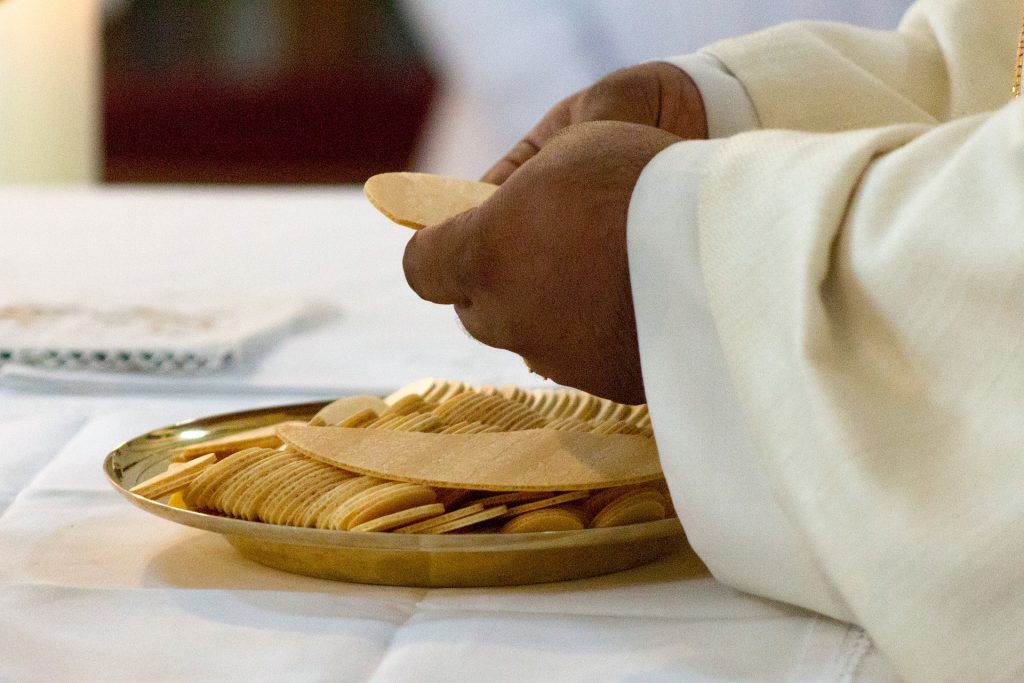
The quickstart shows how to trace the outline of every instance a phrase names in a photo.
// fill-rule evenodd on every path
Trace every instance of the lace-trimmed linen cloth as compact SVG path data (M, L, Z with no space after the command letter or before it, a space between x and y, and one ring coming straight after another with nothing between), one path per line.
M207 372L227 368L244 356L258 351L295 327L310 321L323 311L322 307L306 301L234 308L194 308L147 305L88 306L77 304L0 304L0 364L13 363L52 368L171 373Z

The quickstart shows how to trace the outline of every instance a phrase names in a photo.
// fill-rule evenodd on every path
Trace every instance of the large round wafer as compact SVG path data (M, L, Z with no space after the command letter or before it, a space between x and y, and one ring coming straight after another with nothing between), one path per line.
M297 426L281 429L281 436L290 446L307 455L355 472L387 479L445 487L496 491L525 490L565 491L591 489L647 481L662 477L656 446L652 439L631 435L597 435L585 433L565 433L539 429L502 433L456 434L432 434L396 431Z
M424 173L399 172L375 175L368 179L364 186L364 193L372 205L391 220L401 225L417 229L435 224L478 205L487 199L498 187L492 184Z

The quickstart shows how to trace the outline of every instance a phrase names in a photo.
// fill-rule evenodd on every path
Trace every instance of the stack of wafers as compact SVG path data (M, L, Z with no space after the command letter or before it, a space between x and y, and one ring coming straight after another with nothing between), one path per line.
M659 520L673 514L659 466L646 407L622 405L574 390L473 387L457 381L427 379L410 384L384 399L370 396L346 397L325 406L308 422L287 422L178 448L167 471L132 488L134 493L189 509L272 524L361 532L438 533L538 532L606 527Z

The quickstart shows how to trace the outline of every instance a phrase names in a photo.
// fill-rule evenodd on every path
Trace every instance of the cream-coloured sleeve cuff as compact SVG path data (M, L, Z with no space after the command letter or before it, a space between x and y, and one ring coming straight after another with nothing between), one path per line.
M765 468L747 430L707 302L698 250L698 189L707 160L721 141L686 141L667 147L646 166L634 189L628 213L628 256L643 375L648 403L665 475L690 543L719 581L741 590L809 608L850 622L849 610L826 582L801 538L773 495Z
M760 128L760 121L751 99L738 79L733 76L719 60L710 54L699 52L668 58L662 60L683 70L692 78L702 96L708 123L708 134L711 139L728 137L740 133Z

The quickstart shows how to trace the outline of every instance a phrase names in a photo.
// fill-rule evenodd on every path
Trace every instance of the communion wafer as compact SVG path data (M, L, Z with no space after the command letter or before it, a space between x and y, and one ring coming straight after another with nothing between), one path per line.
M254 505L255 499L279 487L278 478L289 469L301 466L300 456L290 452L275 452L275 454L237 473L211 496L208 505L214 509L228 515L251 520L249 508Z
M445 380L438 383L431 391L424 395L424 399L432 403L438 404L457 394L471 390L470 386L460 381Z
M293 496L291 500L281 500L267 503L266 517L273 523L295 526L308 526L312 524L310 513L312 504L328 492L346 481L357 477L338 469L327 467L320 471L316 476L312 476L305 483L298 495Z
M389 404L384 404L388 407L381 413L382 416L390 414L407 415L414 413L426 412L426 402L421 395L414 393L410 393Z
M331 425L339 423L360 412L368 409L373 411L377 414L381 414L387 410L388 406L380 397L365 395L358 395L341 398L326 405L317 412L308 424L319 426Z
M626 494L613 501L596 514L589 525L594 528L610 527L645 522L655 521L666 518L666 503L664 497L658 492L651 490L646 490Z
M585 500L581 502L582 509L589 518L593 518L599 511L612 502L624 495L630 493L647 490L655 490L653 487L647 484L637 485L607 488L595 491Z
M267 457L252 463L234 472L225 478L223 482L217 489L210 492L208 504L215 509L231 514L227 503L235 504L243 495L252 491L254 487L261 488L277 474L281 468L291 464L297 464L302 460L309 460L290 450L273 450Z
M448 509L466 499L472 492L466 489L459 489L435 487L435 492L437 496L437 501L443 504Z
M555 531L569 531L580 530L586 527L584 514L580 510L561 507L552 507L532 511L521 514L507 521L499 530L503 533L525 533Z
M274 508L267 504L265 521L293 526L315 526L318 515L361 490L380 482L380 479L344 473L340 470L334 473L330 472L329 468L316 475L312 475L291 499L287 496L282 496L281 500L273 502Z
M243 431L216 439L201 441L175 449L171 457L171 461L181 461L209 453L223 453L241 450L252 447L263 447L272 448L282 445L277 435L277 428L282 425L303 425L302 421L286 421L275 424Z
M565 432L592 432L591 426L588 422L575 417L560 417L550 421L542 428L550 430Z
M421 413L407 416L408 419L397 428L401 430L413 432L435 432L440 431L446 426L431 413Z
M538 490L559 491L584 490L648 481L662 477L655 443L646 437L633 435L601 435L533 430L497 433L459 434L426 434L395 431L295 426L281 429L281 436L290 446L310 457L359 473L389 479L449 488L463 488L489 491Z
M319 498L313 501L302 517L302 526L313 526L319 528L326 528L327 519L341 506L353 497L366 490L384 483L383 479L361 475L344 481L327 491Z
M482 203L497 189L496 185L438 175L422 173L400 172L375 175L368 179L364 186L364 194L373 206L390 219L398 224L416 229L436 224Z
M201 509L208 508L210 499L225 482L230 480L235 474L252 464L273 455L275 450L256 447L237 452L204 468L196 478L186 488L184 492L184 501L190 509Z
M323 476L324 464L303 458L300 462L283 467L280 472L269 478L268 487L253 496L247 508L244 503L240 505L240 516L247 519L258 519L268 523L280 523L279 518L282 507L299 497L308 489L310 483Z
M344 521L344 528L350 529L385 515L391 515L406 509L429 505L436 502L436 495L431 488L416 484L394 483L387 488L367 497L363 506L350 517ZM443 512L443 507L438 512Z
M573 501L583 499L589 496L589 491L573 491L521 504L508 509L508 515L519 515L528 512L554 506Z
M481 512L486 508L483 504L475 503L443 514L395 529L396 532L403 533L432 533L431 529L436 526L440 526Z
M579 392L560 390L554 393L553 401L548 409L548 417L568 417L572 415L583 399L583 395Z
M318 521L317 526L330 529L348 530L357 525L383 515L390 514L407 508L436 502L436 494L427 486L397 482L385 482L369 488L351 497L339 506L328 515L322 517L322 522Z
M424 378L408 384L398 389L384 399L385 404L392 405L404 397L413 394L421 396L426 403L436 404L447 398L468 389L466 384L460 381L429 378Z
M496 506L446 523L430 527L429 531L420 533L442 534L466 528L501 517L505 514L507 510L505 506Z
M515 385L506 385L498 388L498 394L504 397L517 402L525 404L529 404L530 396L529 392Z
M351 415L333 426L345 428L355 428L364 427L376 421L379 417L378 413L373 408L365 408Z
M130 492L150 499L157 500L184 488L197 478L203 468L216 462L216 455L211 453L194 459L144 481L131 488Z
M439 433L456 434L496 433L502 431L494 425L488 425L481 422L459 422L444 429Z
M412 523L435 517L444 512L444 506L438 503L432 503L398 511L387 515L380 516L352 527L351 531L373 532L388 531Z
M404 421L405 416L397 414L390 414L380 416L370 422L360 425L367 429L389 429L393 425Z
M478 503L488 507L505 504L517 503L535 500L549 496L548 492L538 491L513 491L474 499L473 503Z
M624 420L618 420L610 419L598 422L595 418L594 424L590 431L596 434L640 434L639 428Z
M573 416L583 420L589 420L596 416L601 406L601 399L595 396L588 394L583 394L578 405L573 413Z

